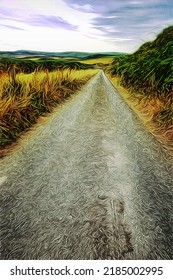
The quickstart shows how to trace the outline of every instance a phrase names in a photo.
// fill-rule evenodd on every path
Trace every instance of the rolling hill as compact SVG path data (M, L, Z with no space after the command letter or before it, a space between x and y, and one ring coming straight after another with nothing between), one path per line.
M17 58L38 57L45 57L66 58L83 59L87 59L103 57L116 56L120 54L120 55L123 53L113 52L101 52L97 53L81 52L73 52L75 51L69 52L44 52L38 51L22 50L18 50L16 51L0 51L0 57L13 57Z

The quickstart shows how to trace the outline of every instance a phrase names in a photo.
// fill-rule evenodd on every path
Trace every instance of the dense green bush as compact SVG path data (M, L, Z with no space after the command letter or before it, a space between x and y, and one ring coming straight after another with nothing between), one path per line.
M162 31L157 37L154 41L144 43L135 53L122 56L115 58L109 71L112 75L116 75L120 77L121 86L122 85L126 87L130 90L134 92L140 92L146 95L151 95L159 96L161 95L169 97L173 96L173 26L170 26Z

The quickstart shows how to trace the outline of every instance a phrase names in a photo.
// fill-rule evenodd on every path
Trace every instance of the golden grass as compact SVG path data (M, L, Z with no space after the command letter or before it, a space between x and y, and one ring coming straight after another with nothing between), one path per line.
M112 63L114 58L108 57L104 57L102 58L97 58L93 59L81 60L79 62L87 64L95 64L99 63L102 64L110 64Z
M35 72L31 74L15 74L13 73L9 75L5 73L1 74L0 79L0 147L3 147L19 137L22 131L29 127L37 121L38 117L50 112L59 104L63 102L78 90L93 76L99 71L97 70L75 70L67 69L65 70L59 70L52 72L45 71Z

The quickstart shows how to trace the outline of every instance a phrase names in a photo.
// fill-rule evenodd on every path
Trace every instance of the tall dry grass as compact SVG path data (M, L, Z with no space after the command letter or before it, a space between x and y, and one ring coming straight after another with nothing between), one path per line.
M173 151L173 103L170 98L166 99L162 96L145 96L139 92L134 94L124 87L121 84L120 78L115 76L114 77L109 73L107 73L108 78L110 79L112 83L124 99L132 109L139 117L143 123L163 144L167 148L171 151Z
M12 142L19 136L21 132L36 122L39 116L50 112L59 104L63 102L78 90L93 76L99 71L97 70L70 70L72 69L58 70L53 72L43 71L36 71L30 74L16 74L14 68L13 71L9 73L1 73L0 76L0 147L3 147Z

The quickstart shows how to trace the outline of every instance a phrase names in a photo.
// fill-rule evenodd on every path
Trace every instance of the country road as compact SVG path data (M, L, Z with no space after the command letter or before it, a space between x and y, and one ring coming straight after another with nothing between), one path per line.
M172 162L168 153L145 127L116 91L101 70L97 75L90 80L83 90L49 116L45 122L36 127L13 153L0 161L0 194L1 220L1 259L160 259L173 259L173 193Z

